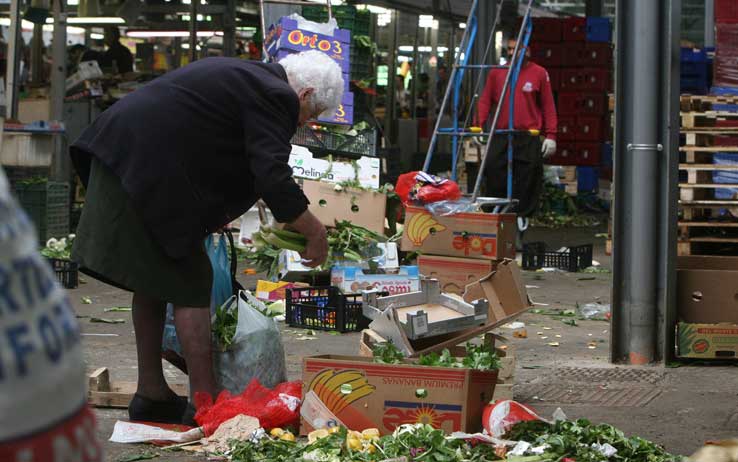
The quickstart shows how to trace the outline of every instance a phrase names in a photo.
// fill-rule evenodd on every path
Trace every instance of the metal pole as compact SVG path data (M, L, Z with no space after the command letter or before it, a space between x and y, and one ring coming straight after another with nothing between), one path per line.
M676 175L679 160L670 152L664 154L664 147L678 154L678 132L674 114L679 107L673 73L678 71L673 61L679 59L674 43L679 41L679 25L674 26L674 7L679 1L662 0L650 2L631 0L618 0L616 4L617 36L616 78L615 197L614 203L613 256L612 341L611 360L637 365L649 363L659 358L669 345L659 343L658 327L668 309L663 303L673 299L673 266L676 238ZM660 49L661 42L668 51Z
M480 164L479 171L472 196L472 202L476 202L479 195L482 179L485 169L492 140L494 135L504 99L509 86L512 74L512 66L513 62L511 62L502 90L500 98L500 104L497 104L491 127L490 136L485 147ZM513 56L517 57L525 29L525 26L530 18L530 13L532 4L532 0L528 0L528 4L526 12L521 24L522 24L517 37Z
M715 47L715 28L714 5L714 0L705 0L705 11L704 42L704 47Z
M174 60L173 67L175 70L181 66L182 52L182 37L175 37L173 40L173 49L174 53L173 60Z
M44 47L43 38L42 24L38 24L34 23L33 28L31 48L30 79L31 83L35 86L39 86L42 84L43 58L43 51Z
M67 29L66 15L64 11L64 0L53 0L52 9L54 23L52 49L52 65L50 79L51 86L50 103L51 120L58 121L64 121L64 100L66 93L66 51ZM54 158L52 163L53 169L52 174L57 180L65 182L72 180L72 171L68 154L66 148L64 135L54 134Z
M10 20L8 42L8 50L6 76L6 119L16 120L18 116L18 95L20 84L20 56L22 40L21 29L20 0L11 0L10 11Z
M227 0L226 6L227 10L223 17L224 30L222 50L223 52L223 56L230 57L235 56L236 40L236 23L235 25L236 17L236 11L235 0Z
M194 62L197 58L197 32L198 28L197 21L198 8L199 0L191 0L190 14L189 31L189 44L190 48L189 53L189 58L190 62Z
M418 46L419 48L419 32L420 28L418 23L419 19L416 15L416 22L415 35L413 47L413 68L412 91L412 117L415 121L417 118L417 88L420 76L420 68Z
M388 66L388 78L386 90L386 107L383 131L386 145L387 148L393 145L395 136L394 124L396 119L395 102L395 87L397 56L397 38L399 31L399 20L400 18L398 10L393 10L392 14L391 31L389 39L387 62Z

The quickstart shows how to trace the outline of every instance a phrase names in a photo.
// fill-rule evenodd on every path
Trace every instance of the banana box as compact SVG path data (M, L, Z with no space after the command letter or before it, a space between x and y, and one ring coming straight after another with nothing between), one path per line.
M406 212L402 247L403 251L420 251L424 254L469 258L496 260L507 258L515 258L515 243L517 228L515 214L461 213L448 216L435 216L422 207L408 206Z
M375 364L372 358L347 356L326 355L305 358L303 362L303 398L319 399L318 403L303 408L300 431L303 436L316 429L337 425L343 425L352 430L360 431L367 428L378 428L383 435L390 434L399 426L404 424L425 423L449 433L459 431L470 433L480 432L483 408L493 397L499 371L480 371L467 369L421 366L409 363L397 364ZM323 412L309 412L319 407Z

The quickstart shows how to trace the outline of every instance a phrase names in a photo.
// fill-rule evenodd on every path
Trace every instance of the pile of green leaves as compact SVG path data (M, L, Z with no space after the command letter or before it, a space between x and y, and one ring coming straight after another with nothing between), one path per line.
M452 355L449 349L443 349L441 353L433 352L427 355L420 355L416 364L423 366L438 367L465 368L484 371L489 370L496 370L500 368L500 361L493 347L485 344L475 345L471 343L466 343L466 356L460 360ZM385 364L399 364L406 361L403 353L390 342L374 345L373 350L374 362Z
M564 227L590 227L598 225L602 219L601 215L584 212L588 209L582 207L584 204L578 204L579 198L573 197L555 185L546 184L540 199L537 213L533 220L534 226L555 228Z
M60 239L52 238L48 240L45 247L40 250L41 255L47 258L63 259L67 260L71 258L71 253L75 236L74 234L71 234Z
M347 432L342 428L339 432L311 443L303 442L291 442L266 437L256 441L240 441L234 440L230 442L231 448L230 454L232 462L255 462L259 461L272 462L310 461L321 462L340 462L347 459L341 457L342 453L349 454L344 445Z
M235 306L227 302L216 308L215 316L211 326L214 339L216 343L222 351L226 351L231 345L235 335L238 322L238 310Z
M537 421L524 422L517 424L505 438L513 441L524 440L535 446L545 445L550 446L538 461L558 461L565 457L572 458L577 462L600 462L606 459L597 449L593 448L593 444L608 444L617 449L617 454L610 459L626 462L676 462L682 460L680 457L669 454L661 447L654 443L638 437L626 437L623 432L610 425L605 424L595 425L585 419L581 419L574 421L558 421L553 424Z

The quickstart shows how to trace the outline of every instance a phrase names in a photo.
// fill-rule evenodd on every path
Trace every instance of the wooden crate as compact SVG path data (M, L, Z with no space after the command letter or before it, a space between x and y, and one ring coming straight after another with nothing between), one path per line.
M706 111L702 112L681 112L681 125L683 129L706 128L711 128L719 130L724 129L724 131L734 131L738 128L734 126L720 126L720 122L725 122L738 123L738 113L711 111Z
M88 376L88 404L93 407L112 408L127 408L137 389L137 384L134 382L111 382L108 369L103 367L96 370ZM188 396L189 392L189 387L185 384L173 384L169 386L175 393L181 396Z
M738 104L738 96L734 96L726 95L722 96L704 95L682 95L680 98L680 107L682 112L703 112L712 110L714 104Z

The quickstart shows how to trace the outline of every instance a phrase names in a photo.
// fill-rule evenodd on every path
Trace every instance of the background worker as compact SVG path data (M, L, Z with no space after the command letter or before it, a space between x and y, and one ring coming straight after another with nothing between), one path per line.
M544 68L530 61L530 52L527 48L514 92L514 102L513 127L517 131L539 130L544 139L527 133L515 133L513 137L513 198L518 199L519 203L517 207L520 229L524 231L527 226L527 218L535 213L543 187L543 160L553 155L556 151L557 115L548 73ZM507 197L507 155L508 135L500 133L492 137L486 168L486 195L493 197ZM492 69L488 75L483 93L478 102L478 118L480 126L485 127L492 122L497 104L500 104L501 95L508 69ZM508 95L503 101L496 128L505 130L509 128L509 90ZM511 65L516 41L508 40L507 50Z
M119 74L123 75L133 71L133 56L129 49L120 43L120 31L117 26L110 26L105 28L104 35L104 42L108 48L99 60L100 66L105 69L112 69L114 74Z
M288 163L295 128L339 106L345 88L340 67L323 52L311 51L291 55L274 64L228 58L205 58L163 76L130 94L100 115L70 149L76 168L88 192L71 256L79 264L81 271L104 282L133 293L132 312L138 359L138 389L128 408L131 420L191 423L191 408L170 389L163 375L161 353L167 302L174 304L174 323L188 371L191 396L200 391L215 397L219 391L213 370L210 315L212 268L204 246L204 238L249 210L259 198L265 201L277 221L289 224L308 239L302 256L310 267L320 266L326 259L328 250L325 226L308 210L308 200L292 177L292 169Z

